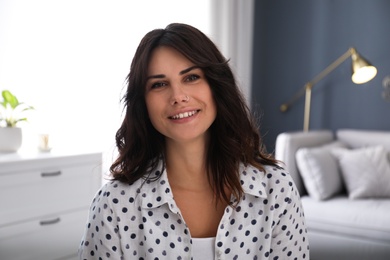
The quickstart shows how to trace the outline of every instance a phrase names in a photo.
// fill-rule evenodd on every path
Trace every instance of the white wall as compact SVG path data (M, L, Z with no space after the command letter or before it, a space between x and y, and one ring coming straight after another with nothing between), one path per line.
M109 1L93 0L0 0L0 90L9 89L23 101L37 108L31 115L30 123L22 125L25 135L23 149L36 149L36 135L41 132L48 132L53 139L54 149L84 149L85 147L110 152L114 144L114 135L120 124L122 105L119 100L122 96L124 84L135 49L144 34L152 29L165 27L169 22L184 22L192 25L210 35L210 0L198 0L191 4L181 0L144 0L140 1L120 0Z

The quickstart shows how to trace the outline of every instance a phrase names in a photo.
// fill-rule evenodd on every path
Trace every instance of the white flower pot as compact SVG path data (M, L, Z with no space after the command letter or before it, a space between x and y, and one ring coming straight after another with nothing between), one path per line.
M0 152L15 152L21 147L22 141L22 132L21 128L15 127L0 127Z

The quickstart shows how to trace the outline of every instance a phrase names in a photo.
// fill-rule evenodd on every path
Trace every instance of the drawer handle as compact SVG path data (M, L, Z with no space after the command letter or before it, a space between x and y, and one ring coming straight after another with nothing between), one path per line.
M57 171L53 172L43 172L41 173L41 177L52 177L57 176L61 174L61 171Z
M49 220L46 220L40 221L40 225L50 225L55 224L59 222L60 222L60 217L57 217L57 218Z

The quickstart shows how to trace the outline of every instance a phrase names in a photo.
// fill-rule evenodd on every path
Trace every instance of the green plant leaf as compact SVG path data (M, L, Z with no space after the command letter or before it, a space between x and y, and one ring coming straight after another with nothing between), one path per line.
M30 106L27 107L23 109L22 108L22 112L30 110L34 110L34 107Z
M14 109L19 105L19 101L18 100L10 91L6 90L5 89L2 93L2 94L4 101L3 101L5 104L4 108L8 104Z
M15 125L17 122L26 121L27 121L27 118L21 118L16 120L15 121Z
M8 90L3 90L2 93L3 101L1 102L0 103L4 109L0 109L0 123L5 122L6 127L16 127L17 123L23 121L27 121L27 119L28 118L22 117L24 112L28 110L33 110L34 108L24 103L20 103L16 97Z

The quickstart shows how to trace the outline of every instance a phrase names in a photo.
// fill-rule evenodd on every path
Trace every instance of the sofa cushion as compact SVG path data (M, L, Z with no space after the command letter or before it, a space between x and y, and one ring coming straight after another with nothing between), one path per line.
M336 156L340 164L341 171L344 179L349 196L352 199L374 197L385 197L390 198L390 164L387 157L387 152L383 146L375 146L371 147L366 147L351 150L343 148L338 148L331 151Z
M303 196L302 201L303 207L305 214L309 234L311 230L313 231L320 232L354 238L361 238L386 244L390 244L390 199L377 199L351 200L344 196L336 196L330 200L318 201L308 196Z
M306 189L309 195L318 200L324 200L342 192L343 188L343 183L337 160L331 153L332 148L343 148L347 147L343 143L336 141L322 146L311 148L306 147L298 149L296 156L298 168L303 180Z
M357 148L378 145L383 145L387 151L390 151L390 131L366 130L344 129L340 129L336 131L336 139L344 143L351 148Z
M333 135L332 131L328 130L313 130L315 131L303 132L287 132L279 134L276 140L275 153L275 158L283 162L284 163L283 167L289 172L293 179L301 196L307 194L300 174L297 167L296 162L296 152L299 148L304 147L314 147L329 143L333 141Z

